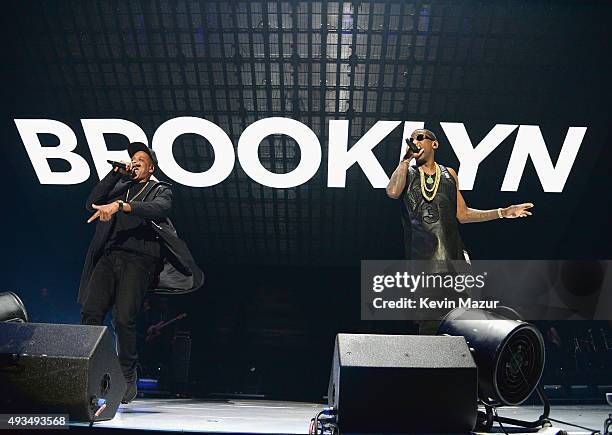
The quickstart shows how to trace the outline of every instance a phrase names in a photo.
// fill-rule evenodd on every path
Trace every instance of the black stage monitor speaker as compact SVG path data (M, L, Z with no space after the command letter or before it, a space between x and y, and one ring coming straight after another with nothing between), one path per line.
M14 292L4 292L0 294L0 321L5 322L28 322L28 316L24 305L20 298Z
M126 386L108 329L103 326L69 325L25 323L0 323L0 383L2 391L0 395L0 408L2 412L55 413L69 414L71 421L90 421L97 409L97 399L106 399L106 408L95 421L113 419L125 391Z
M388 433L424 432L429 433L470 432L476 424L477 412L477 368L465 340L461 337L438 336L382 335L358 334L337 334L328 394L330 405L337 409L337 421L341 432Z

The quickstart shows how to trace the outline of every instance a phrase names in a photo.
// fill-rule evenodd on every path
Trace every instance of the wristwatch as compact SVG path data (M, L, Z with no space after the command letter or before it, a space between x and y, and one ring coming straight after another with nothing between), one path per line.
M124 203L124 201L120 200L117 201L119 207L118 209L119 211L123 211Z

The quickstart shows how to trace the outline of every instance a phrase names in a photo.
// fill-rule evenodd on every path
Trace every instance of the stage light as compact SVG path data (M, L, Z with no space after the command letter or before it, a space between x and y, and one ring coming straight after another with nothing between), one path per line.
M477 309L457 308L448 313L443 319L438 329L438 335L464 336L467 342L478 368L478 387L479 399L489 406L511 405L515 406L524 402L537 387L544 368L545 355L543 338L535 326L519 319L510 319L499 314ZM505 315L512 312L506 310Z
M0 321L5 322L28 322L28 316L24 305L20 298L14 292L5 292L0 294Z

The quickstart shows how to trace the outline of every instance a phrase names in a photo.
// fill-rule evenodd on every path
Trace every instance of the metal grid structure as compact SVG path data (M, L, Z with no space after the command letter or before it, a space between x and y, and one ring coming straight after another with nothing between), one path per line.
M39 66L23 73L42 102L39 111L77 127L79 118L126 118L140 125L150 138L161 123L176 116L199 116L218 124L237 145L241 132L256 119L281 115L302 121L317 134L323 149L322 167L308 183L292 189L271 189L251 181L237 163L228 180L211 188L175 187L177 225L198 256L210 262L269 264L354 264L359 259L401 256L399 221L395 209L382 190L373 189L358 167L348 171L346 189L327 188L327 123L333 119L350 119L349 143L354 143L378 120L444 120L458 117L487 118L492 109L504 115L504 103L523 93L524 114L540 113L550 87L527 80L535 69L545 75L558 68L568 66L562 44L555 41L573 10L567 3L552 7L550 2L410 1L205 1L157 0L147 1L42 2L19 6L20 34L15 36L19 60ZM300 154L294 141L286 136L270 136L259 146L262 165L274 172L288 172L297 166ZM187 171L205 171L215 158L205 139L186 134L175 141L174 155ZM399 158L400 127L376 148L376 155L389 174Z

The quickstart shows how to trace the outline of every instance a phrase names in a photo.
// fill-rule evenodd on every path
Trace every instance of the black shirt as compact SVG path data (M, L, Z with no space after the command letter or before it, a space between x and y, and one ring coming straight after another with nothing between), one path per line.
M113 226L110 236L106 244L106 250L121 250L140 254L156 258L160 258L160 244L157 235L147 220L129 213L118 211L115 215ZM145 188L145 183L133 183L127 192L121 199L126 202L141 201L155 183L150 181Z

